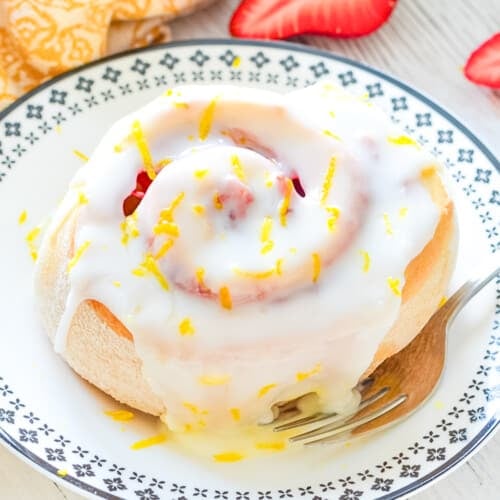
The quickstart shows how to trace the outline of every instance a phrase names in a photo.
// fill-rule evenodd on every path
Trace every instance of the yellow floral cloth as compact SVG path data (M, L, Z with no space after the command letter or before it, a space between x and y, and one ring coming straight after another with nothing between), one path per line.
M189 12L211 0L0 0L0 109L21 95L46 80L62 72L105 55L127 49L170 40L170 31L166 23L169 19Z

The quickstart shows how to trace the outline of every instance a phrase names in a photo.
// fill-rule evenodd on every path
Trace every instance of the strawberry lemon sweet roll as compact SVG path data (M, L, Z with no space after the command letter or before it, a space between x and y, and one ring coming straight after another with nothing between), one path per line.
M324 82L289 94L227 86L188 86L171 89L151 103L117 122L105 135L88 162L77 173L44 239L35 276L42 321L56 348L76 372L118 400L162 418L172 431L240 429L272 420L278 403L313 393L319 409L344 413L357 405L360 397L354 389L361 377L409 343L437 307L445 291L454 259L455 230L452 205L445 191L434 159L393 125L381 110Z

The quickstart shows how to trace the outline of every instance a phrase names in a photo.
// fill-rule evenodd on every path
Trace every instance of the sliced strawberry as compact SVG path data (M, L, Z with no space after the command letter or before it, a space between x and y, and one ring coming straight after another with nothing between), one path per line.
M251 38L282 39L301 34L320 34L338 37L353 37L366 35L376 30L388 19L398 0L243 0L235 12L230 22L230 28L231 34L238 37Z
M470 56L466 64L464 71L466 77L472 82L494 88L500 88L500 33L497 33L476 49Z

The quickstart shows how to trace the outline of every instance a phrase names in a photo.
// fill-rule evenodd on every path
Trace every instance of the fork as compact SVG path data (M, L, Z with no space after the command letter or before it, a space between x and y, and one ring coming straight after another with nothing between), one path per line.
M469 281L462 285L433 315L412 342L399 352L387 359L372 372L368 378L360 382L356 388L361 393L362 399L360 404L352 414L342 415L334 413L318 413L282 423L281 422L295 418L300 412L297 408L297 400L280 403L278 416L274 422L274 431L278 432L308 426L322 422L328 422L289 438L293 442L303 442L307 445L335 442L362 436L398 423L412 413L428 399L436 388L445 364L446 336L450 325L457 315L470 300L499 273L500 267L485 277Z

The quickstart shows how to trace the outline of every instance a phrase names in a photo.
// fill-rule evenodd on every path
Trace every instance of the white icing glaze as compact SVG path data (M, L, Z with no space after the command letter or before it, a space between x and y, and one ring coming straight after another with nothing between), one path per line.
M399 313L400 299L389 287L388 278L399 279L402 289L405 268L431 238L440 214L419 179L421 169L433 163L433 158L413 145L396 145L387 139L402 136L381 111L324 83L285 95L234 87L179 87L115 124L105 136L87 164L79 171L58 213L60 221L83 190L89 203L80 205L74 247L89 244L69 274L71 290L56 340L56 349L62 351L71 317L80 301L90 297L103 303L133 333L136 350L143 363L143 372L167 408L166 423L176 431L186 426L229 427L232 407L240 409L242 425L268 419L271 405L316 390L324 409L342 411L359 401L352 390ZM140 120L154 161L173 159L157 175L130 221L140 234L122 243L122 203L136 185L136 176L144 164L131 135L133 121ZM180 233L164 257L155 260L169 290L150 272L134 276L147 252L155 256L169 236L154 233L160 214L182 192L183 197L171 216ZM307 196L292 194L285 227L280 217L285 177L298 173ZM272 250L262 254L261 230L265 217L272 217ZM215 111L207 137L199 138L204 114L211 103ZM321 203L323 182L333 157L335 166L331 189ZM231 311L220 306L217 293L225 285L234 299ZM212 298L197 294L196 269L204 268L203 287L214 293ZM220 211L213 205L213 194L236 193ZM328 230L329 206L341 209L335 231ZM318 254L322 264L317 283L313 283L313 254ZM260 272L272 270L272 275L261 280L242 275L241 271ZM195 333L181 336L178 326L188 317ZM361 251L369 253L371 264L364 272ZM242 131L248 136L246 144L235 144ZM196 203L205 206L204 215L192 211ZM277 273L277 259L282 259L282 274ZM404 218L398 214L401 208L408 210ZM254 201L242 204L242 196ZM234 157L243 170L236 170Z

